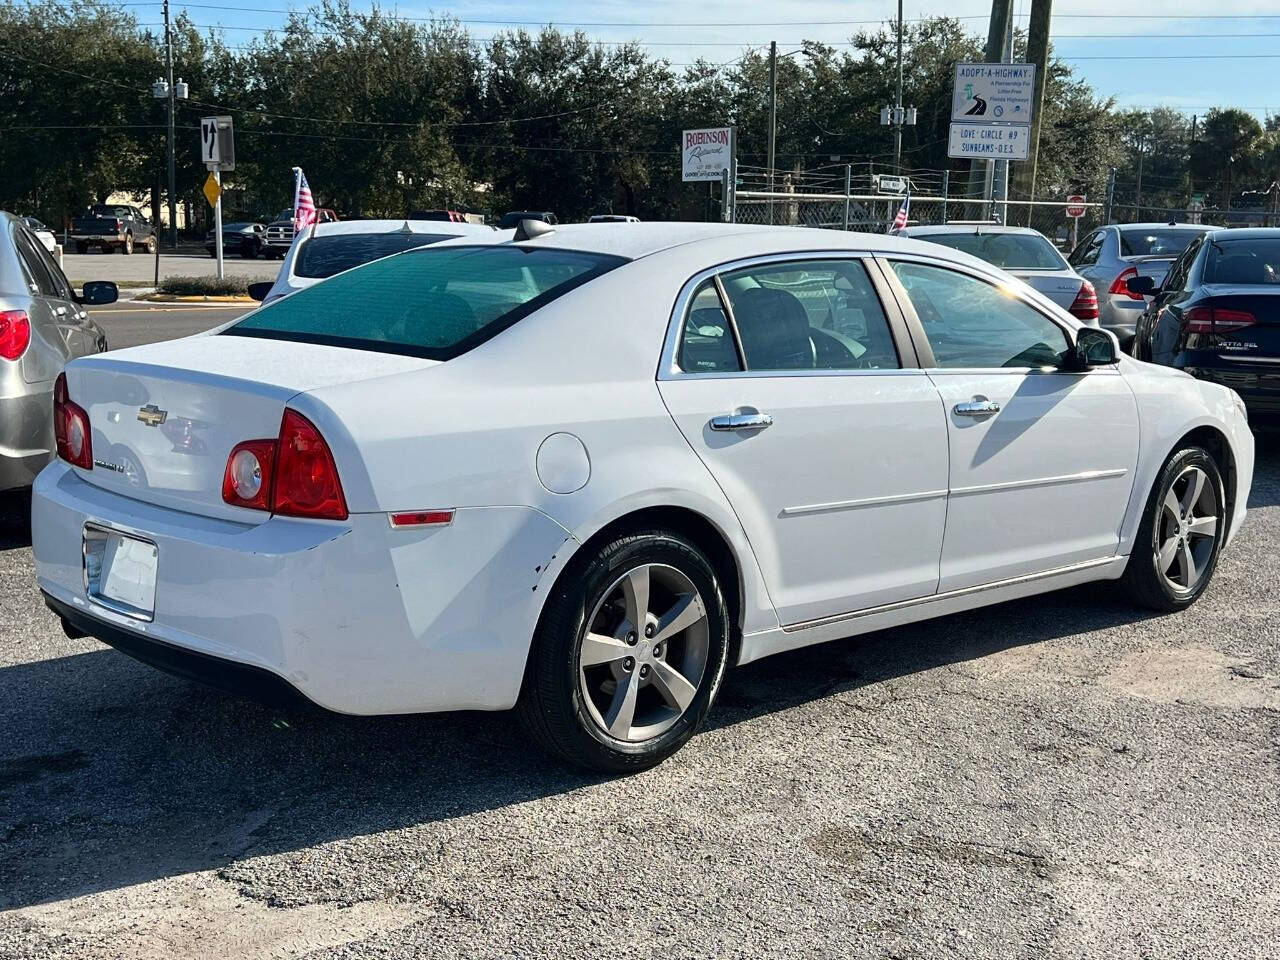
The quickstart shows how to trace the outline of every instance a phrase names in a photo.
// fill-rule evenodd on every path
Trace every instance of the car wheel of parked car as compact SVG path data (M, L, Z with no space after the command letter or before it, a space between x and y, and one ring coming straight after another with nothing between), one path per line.
M256 259L258 255L258 249L255 242L249 241L241 245L240 255L242 259Z
M583 563L575 561L561 577L544 610L530 653L519 707L532 736L552 752L582 766L607 772L634 772L654 766L679 749L700 726L716 696L726 668L730 646L728 613L715 570L701 549L680 535L659 528L622 534L593 552Z
M1195 445L1176 450L1165 464L1149 498L1122 581L1126 593L1139 604L1164 612L1176 612L1192 605L1205 590L1215 570L1221 544L1227 532L1225 487L1217 464L1207 451Z
M125 238L121 247L121 252L126 255L131 255L134 251L134 240L132 234L126 234Z
M75 244L76 253L82 255L88 253L88 246L87 242L83 242L77 241Z
M157 250L158 241L154 234L153 236L148 237L145 246L145 250L148 255L154 256Z

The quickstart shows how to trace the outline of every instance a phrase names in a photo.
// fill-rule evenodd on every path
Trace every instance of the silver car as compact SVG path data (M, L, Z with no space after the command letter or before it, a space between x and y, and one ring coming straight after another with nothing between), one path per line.
M1095 291L1067 262L1053 244L1042 234L1032 228L983 223L926 225L910 227L902 235L937 243L971 254L1021 279L1038 292L1087 323L1096 326L1098 313Z
M106 350L106 335L84 310L82 305L111 303L119 296L114 282L88 282L77 296L59 266L21 219L0 210L0 491L31 486L36 475L54 457L53 392L55 379L69 360Z
M1108 224L1089 233L1069 255L1068 262L1095 287L1098 296L1100 325L1116 334L1124 348L1133 339L1137 324L1150 298L1128 291L1127 280L1133 277L1151 277L1159 287L1173 262L1195 238L1206 232L1206 227L1194 224L1162 223Z

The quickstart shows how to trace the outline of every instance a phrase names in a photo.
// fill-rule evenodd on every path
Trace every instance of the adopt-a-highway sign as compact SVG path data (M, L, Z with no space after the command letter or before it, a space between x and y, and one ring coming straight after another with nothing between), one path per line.
M1036 65L1025 63L956 63L953 93L952 122L1030 124L1032 116Z
M954 158L998 160L1027 160L1029 153L1030 140L1029 129L1026 125L1012 125L961 123L953 122L950 126L948 156Z

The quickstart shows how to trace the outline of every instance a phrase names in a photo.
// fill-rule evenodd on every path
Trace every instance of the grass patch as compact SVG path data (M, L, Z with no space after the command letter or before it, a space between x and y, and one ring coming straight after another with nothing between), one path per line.
M213 276L171 276L162 278L157 289L158 293L180 296L247 296L247 284L251 278L228 276L221 280Z

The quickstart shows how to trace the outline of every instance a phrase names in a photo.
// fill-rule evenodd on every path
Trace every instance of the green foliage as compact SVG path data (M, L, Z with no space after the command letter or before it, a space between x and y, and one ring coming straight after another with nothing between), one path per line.
M228 276L223 279L208 275L198 276L170 276L162 279L157 288L158 293L177 296L247 296L247 284L249 280L243 277Z

